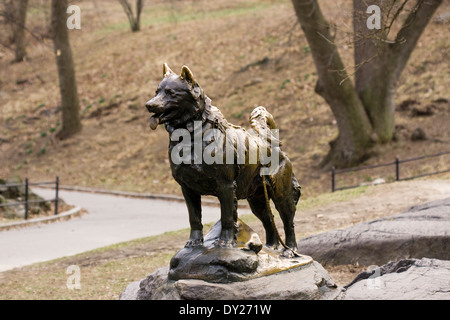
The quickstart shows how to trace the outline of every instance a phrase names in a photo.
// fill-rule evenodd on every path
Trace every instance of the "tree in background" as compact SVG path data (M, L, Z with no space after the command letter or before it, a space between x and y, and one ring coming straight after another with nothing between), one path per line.
M69 39L68 29L66 24L67 18L66 11L68 7L68 0L52 0L51 7L51 22L53 33L53 37L59 81L62 111L62 128L57 134L57 138L61 139L65 139L80 131L82 127L79 114L79 103L74 65L72 55Z
M28 5L28 0L18 0L14 1L10 0L3 0L4 11L1 13L4 17L6 22L11 26L13 34L13 41L15 45L15 57L13 62L22 62L26 57L25 35L25 31L26 13Z
M140 23L141 13L143 8L144 2L143 0L136 0L136 15L135 17L132 9L128 1L126 0L118 0L119 2L122 6L128 18L132 32L136 32L140 30Z
M310 48L318 74L315 90L329 104L337 122L339 133L338 137L330 143L330 151L321 163L321 167L328 168L332 166L347 167L358 164L368 156L368 151L374 144L392 141L394 131L394 96L398 80L420 36L442 0L418 0L413 4L408 0L399 1L393 0L374 0L370 1L354 0L353 5L355 80L353 84L339 55L337 46L331 33L332 26L323 16L317 0L292 0L297 17L304 32ZM379 28L370 28L367 19L371 16L367 12L369 5L376 5L380 10L379 16L380 24ZM406 12L407 4L410 8L409 12L393 40L389 37L395 22L400 23L398 18L400 14Z

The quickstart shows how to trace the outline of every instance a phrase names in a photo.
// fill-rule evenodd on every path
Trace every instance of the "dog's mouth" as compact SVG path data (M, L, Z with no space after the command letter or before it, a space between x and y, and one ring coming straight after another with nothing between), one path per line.
M150 128L153 130L155 130L159 124L160 118L158 117L162 114L154 114L154 115L150 117Z
M162 124L167 122L176 117L177 113L177 109L175 108L169 108L162 112L157 112L153 115L150 118L150 129L155 130L159 124Z

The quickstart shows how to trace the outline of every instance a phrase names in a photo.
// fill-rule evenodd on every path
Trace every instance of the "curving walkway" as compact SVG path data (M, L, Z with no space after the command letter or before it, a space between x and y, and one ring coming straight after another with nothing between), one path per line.
M89 212L81 217L70 220L4 231L0 232L0 272L30 264L50 260L125 241L163 233L189 227L187 209L184 202L150 199L143 199L91 193L61 190L59 195L66 203L82 207ZM220 211L218 207L210 206L203 206L203 223L216 222L220 217ZM33 191L45 198L54 198L54 190L48 189L33 189Z

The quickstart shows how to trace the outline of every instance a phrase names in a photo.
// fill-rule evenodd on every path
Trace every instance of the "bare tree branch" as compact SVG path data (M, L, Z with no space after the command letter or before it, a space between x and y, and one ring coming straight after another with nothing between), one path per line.
M136 17L135 17L132 9L131 6L127 0L118 0L119 2L122 6L127 17L129 21L132 32L135 32L140 30L140 20L144 2L143 0L137 0L136 3Z
M394 15L392 19L388 25L384 27L385 35L384 33L385 38L387 38L390 31L391 31L393 23L395 22L400 14L403 10L406 4L409 0L404 0L404 1L397 10ZM392 3L392 6L389 8L388 15L386 18L386 22L388 18L392 9L393 9L395 2L394 0ZM387 33L386 31L387 29Z
M410 13L397 34L394 45L390 43L389 48L391 52L392 63L396 63L396 76L398 78L410 56L412 51L416 45L426 26L437 9L442 2L442 0L418 0L412 11Z

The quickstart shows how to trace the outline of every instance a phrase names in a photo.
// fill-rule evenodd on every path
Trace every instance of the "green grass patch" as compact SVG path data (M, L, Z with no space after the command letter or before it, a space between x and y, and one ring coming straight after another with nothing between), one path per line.
M330 193L321 194L315 197L310 198L302 196L297 206L297 209L302 210L310 209L315 207L327 205L331 203L342 202L350 200L356 198L367 192L368 186L362 186L357 188L338 191Z
M160 25L202 20L223 18L231 16L237 16L261 12L270 8L276 5L276 3L258 3L251 2L247 3L240 3L234 7L210 11L206 11L200 10L198 6L186 5L180 8L175 8L170 4L159 4L144 8L141 18L141 27L152 25ZM112 32L129 30L130 27L124 12L124 22L116 23L108 25L98 31L101 34L107 34Z

